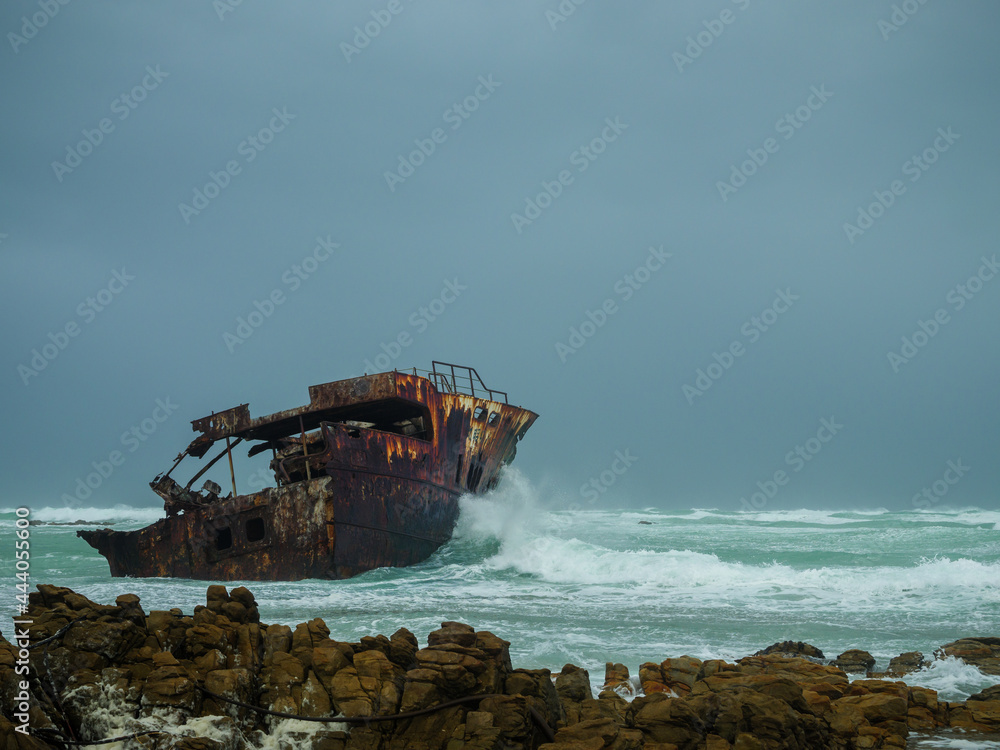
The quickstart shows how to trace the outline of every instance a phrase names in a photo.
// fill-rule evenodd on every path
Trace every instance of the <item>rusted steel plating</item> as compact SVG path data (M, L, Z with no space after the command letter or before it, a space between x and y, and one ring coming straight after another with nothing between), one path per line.
M108 559L112 575L169 576L223 580L286 580L313 577L344 578L376 567L414 564L424 559L449 538L458 513L458 497L464 492L481 493L495 486L503 466L514 459L517 444L538 415L509 403L506 393L487 388L474 369L434 361L431 371L387 372L311 386L308 405L252 419L247 403L191 422L200 434L182 454L203 458L213 443L224 440L227 447L182 488L169 475L179 462L149 484L164 500L168 517L132 533L103 530L78 532ZM276 487L237 496L231 450L242 440L253 442L250 457L270 448ZM190 486L224 455L229 455L234 494L220 499L218 485L208 481L200 492Z

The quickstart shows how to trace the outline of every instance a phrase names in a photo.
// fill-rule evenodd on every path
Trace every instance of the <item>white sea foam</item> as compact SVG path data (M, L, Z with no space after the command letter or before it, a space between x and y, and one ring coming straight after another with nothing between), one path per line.
M255 745L263 750L279 750L290 747L309 747L313 745L311 741L320 732L336 731L349 732L349 725L342 723L311 722L297 719L281 719L275 723L267 735L260 734L260 741Z
M932 661L929 666L903 676L903 681L910 685L929 688L937 691L939 700L952 701L964 701L967 697L996 683L996 677L982 673L978 668L954 657Z
M238 747L255 747L261 750L277 750L291 746L308 746L317 733L325 731L350 731L348 724L337 722L316 722L293 719L278 719L267 734L257 730L246 735L232 717L211 715L196 717L187 716L183 711L164 708L146 716L138 716L138 704L126 701L124 692L103 681L94 686L84 686L67 692L62 699L67 706L74 706L82 717L81 732L85 738L93 741L145 732L155 732L177 737L201 737L216 741L227 750L232 750ZM111 750L122 750L125 743L115 742L102 746Z
M135 507L122 505L111 507L82 507L50 506L39 508L31 508L29 519L46 523L73 523L80 520L96 525L105 524L149 524L164 517L164 509L155 507ZM14 518L14 508L0 509L4 525L12 525Z
M842 511L803 509L793 510L755 511L739 511L740 520L748 520L759 523L798 523L827 526L868 523L891 512L885 509L879 509L864 511Z
M728 601L757 602L780 601L782 606L794 606L794 601L820 601L863 609L876 609L905 602L908 608L941 607L941 602L961 597L995 605L1000 602L1000 563L986 563L964 558L935 557L900 566L844 566L798 567L776 562L747 563L722 560L716 553L670 548L670 537L650 537L645 549L637 548L632 540L599 544L585 539L601 538L600 528L608 512L597 512L575 525L567 522L565 514L541 512L532 487L516 473L501 489L483 498L462 498L462 514L455 536L476 541L492 539L499 543L499 550L482 563L492 570L513 570L547 583L615 587L649 587L669 590L672 596L694 595L703 600L713 596ZM838 519L823 511L774 512L757 516L788 520L812 519L812 523L850 523L853 519ZM869 512L869 516L889 513L883 510Z
M924 738L918 734L911 734L910 744L906 747L911 747L917 750L1000 750L1000 740L990 739L978 739L975 734L958 735L954 730L946 730Z

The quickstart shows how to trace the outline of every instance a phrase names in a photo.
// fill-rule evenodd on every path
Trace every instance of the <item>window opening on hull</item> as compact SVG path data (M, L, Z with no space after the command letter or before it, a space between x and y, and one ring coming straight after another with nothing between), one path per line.
M226 550L232 547L232 530L228 527L226 527L217 531L215 542L215 546L216 550L221 551Z
M247 520L245 526L245 531L247 542L253 542L263 540L266 535L264 520L258 516Z
M476 406L473 415L473 419L477 421L482 421L486 417L487 411L486 407L480 406Z
M493 426L497 424L499 420L500 416L497 412L490 412L488 421L488 425Z

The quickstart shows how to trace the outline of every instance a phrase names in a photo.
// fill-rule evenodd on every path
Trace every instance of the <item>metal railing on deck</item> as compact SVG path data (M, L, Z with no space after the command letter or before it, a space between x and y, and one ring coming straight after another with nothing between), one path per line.
M461 393L488 399L492 401L499 401L498 396L502 396L503 403L508 403L508 393L486 387L482 379L474 368L432 360L432 370L426 370L412 368L413 375L427 376L438 389L451 393Z

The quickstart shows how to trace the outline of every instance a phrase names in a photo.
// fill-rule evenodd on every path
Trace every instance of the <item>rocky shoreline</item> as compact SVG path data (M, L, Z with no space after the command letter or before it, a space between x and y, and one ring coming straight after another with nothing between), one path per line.
M893 659L886 673L870 673L876 661L865 651L851 650L830 661L808 643L783 642L733 663L685 656L641 664L636 681L624 665L607 663L603 688L595 699L587 670L570 664L554 675L548 669L512 669L508 641L461 623L447 622L428 635L426 648L406 629L349 643L334 641L321 618L294 627L261 624L253 594L245 588L208 587L206 604L187 616L178 609L144 611L137 595L120 595L113 606L97 604L67 588L41 584L31 596L25 638L0 639L0 750L31 750L91 744L110 737L131 737L106 747L193 750L239 750L243 748L316 748L320 750L636 750L794 748L904 748L911 734L948 728L976 733L1000 732L1000 684L960 702L939 701L934 690L909 686L895 679L926 664L916 651ZM983 673L1000 675L1000 638L966 638L944 646L934 657L954 656L977 666ZM846 673L868 672L868 678L850 681ZM26 718L33 734L21 733Z

